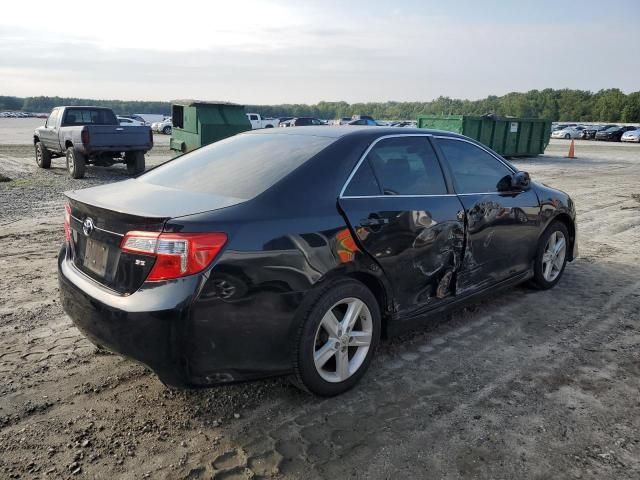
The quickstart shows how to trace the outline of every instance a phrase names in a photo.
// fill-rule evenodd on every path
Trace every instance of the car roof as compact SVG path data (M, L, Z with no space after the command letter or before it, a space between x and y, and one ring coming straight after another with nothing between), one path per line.
M403 128L367 126L304 126L302 127L276 129L258 129L249 131L242 134L259 135L303 135L334 138L365 136L371 136L373 133L375 136L396 135L434 135L467 138L452 132L439 130L416 128Z

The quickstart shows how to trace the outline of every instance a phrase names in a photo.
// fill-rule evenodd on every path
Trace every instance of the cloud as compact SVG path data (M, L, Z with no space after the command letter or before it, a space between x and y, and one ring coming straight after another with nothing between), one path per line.
M615 30L605 21L595 24L592 19L564 24L556 22L509 22L502 18L476 18L438 11L434 15L409 3L389 9L370 3L366 10L327 1L320 4L242 4L237 8L198 12L155 9L139 9L145 21L117 22L121 4L116 1L100 21L79 27L72 17L64 29L57 23L29 22L29 26L9 25L5 15L0 21L0 72L3 88L0 94L81 96L96 98L151 99L166 100L174 98L226 99L244 103L316 102L322 100L372 101L379 100L428 100L441 95L468 98L546 87L596 89L615 86L627 91L635 90L640 64L628 61L627 45L637 45L640 35L633 25L622 22Z

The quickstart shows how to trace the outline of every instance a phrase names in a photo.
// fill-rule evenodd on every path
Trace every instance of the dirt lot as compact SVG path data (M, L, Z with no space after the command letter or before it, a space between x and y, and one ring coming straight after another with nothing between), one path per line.
M121 357L98 351L77 332L57 301L56 254L62 239L62 191L126 178L124 167L90 168L85 180L69 180L59 159L50 171L37 170L29 140L33 120L6 120L0 124L0 173L14 179L0 185L0 476L4 478L395 478L616 478L640 479L640 146L577 141L577 160L564 159L568 144L563 141L552 142L544 157L514 161L535 178L571 193L579 212L580 259L568 266L563 279L553 291L541 292L519 287L450 316L420 332L384 343L364 380L355 390L338 398L322 400L301 393L282 379L196 391L169 391L143 367ZM148 165L167 160L167 137L156 136L156 147L148 158Z

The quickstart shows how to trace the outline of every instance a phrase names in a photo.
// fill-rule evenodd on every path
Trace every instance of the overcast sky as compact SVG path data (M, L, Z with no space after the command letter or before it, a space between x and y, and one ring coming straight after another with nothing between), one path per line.
M592 90L617 87L626 92L640 90L640 0L622 2L543 0L530 1L468 0L372 1L321 0L271 1L161 1L109 0L96 2L64 0L58 2L25 0L4 2L0 19L0 95L35 96L52 95L112 99L168 100L178 98L228 100L246 104L313 103L320 101L427 101L441 95L472 99L538 88L576 88Z

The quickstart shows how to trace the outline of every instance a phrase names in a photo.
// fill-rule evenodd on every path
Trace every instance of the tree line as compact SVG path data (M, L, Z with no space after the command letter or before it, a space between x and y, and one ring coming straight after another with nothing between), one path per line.
M246 105L246 110L258 112L264 116L279 117L288 117L306 116L327 119L350 117L355 114L370 115L378 119L414 119L421 114L457 114L480 115L491 113L501 116L507 116L550 119L556 121L640 122L640 91L626 94L617 88L594 92L570 89L555 89L533 90L524 93L514 92L501 96L491 96L478 100L464 100L441 96L432 101L424 102L399 102L395 101L356 103L322 101L316 104ZM42 96L25 98L6 96L0 96L0 110L18 110L32 112L47 112L58 105L93 105L110 107L118 114L148 113L155 114L170 114L170 102L144 101L102 100Z

